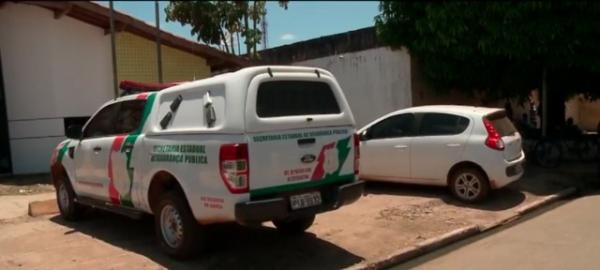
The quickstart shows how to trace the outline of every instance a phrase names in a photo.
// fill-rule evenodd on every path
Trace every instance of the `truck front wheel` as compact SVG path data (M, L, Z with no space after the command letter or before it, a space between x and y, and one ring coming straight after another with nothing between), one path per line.
M172 191L162 196L157 207L154 214L155 218L155 228L157 237L161 247L168 255L178 259L186 259L192 256L194 252L198 250L197 248L201 247L200 238L200 226L195 219L184 197Z
M314 213L313 215L294 217L289 217L285 219L277 220L273 220L273 223L278 230L284 233L289 234L298 234L302 233L308 229L313 223L315 219Z
M62 217L66 220L71 221L75 221L79 220L82 216L84 210L82 205L78 204L75 199L75 193L73 189L70 184L68 179L58 179L56 182L56 196L59 210Z

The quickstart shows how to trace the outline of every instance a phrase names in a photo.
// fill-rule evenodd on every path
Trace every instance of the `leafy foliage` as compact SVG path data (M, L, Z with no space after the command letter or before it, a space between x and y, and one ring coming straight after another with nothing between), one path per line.
M263 31L258 26L266 15L266 10L265 1L171 1L165 10L167 17L167 21L177 21L184 25L190 25L192 28L191 33L198 36L198 40L202 41L208 44L223 45L227 52L235 53L234 35L241 35L244 39L247 53L251 56L256 57L256 45L261 43ZM279 5L286 10L288 1L279 1Z
M381 14L375 18L379 36L384 42L393 46L405 46L420 61L425 77L438 89L484 90L490 95L500 97L517 94L523 95L533 88L541 87L543 69L547 70L549 90L566 96L573 93L584 93L591 97L600 97L600 90L595 80L600 74L600 2L575 1L571 2L546 1L500 2L448 2L440 3L411 1L407 2L381 1L380 6Z

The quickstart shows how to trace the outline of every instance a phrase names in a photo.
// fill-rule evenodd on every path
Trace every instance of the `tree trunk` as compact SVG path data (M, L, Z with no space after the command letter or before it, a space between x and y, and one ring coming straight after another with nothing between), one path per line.
M248 41L249 26L248 13L249 11L246 5L246 10L244 15L245 33L246 52L249 57L251 53L251 46L249 42Z
M227 43L227 40L223 32L224 31L219 31L219 35L220 34L222 40L223 40L225 48L227 53L230 53L229 47Z
M252 41L253 39L252 50L253 50L252 54L252 58L255 59L256 57L256 51L257 41L258 41L256 33L257 23L258 14L256 9L257 7L257 1L254 1L253 6L253 33L254 35Z
M234 40L234 37L232 33L230 33L230 43L232 55L233 53L235 56L236 52L235 54Z

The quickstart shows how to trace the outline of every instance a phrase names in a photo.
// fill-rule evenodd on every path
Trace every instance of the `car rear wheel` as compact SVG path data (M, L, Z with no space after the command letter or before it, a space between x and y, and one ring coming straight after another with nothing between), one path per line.
M74 191L69 183L68 179L58 179L56 185L56 196L59 210L61 215L65 220L72 221L76 221L81 219L84 209L84 207L76 202L75 197L76 197Z
M279 220L273 220L273 223L278 230L283 233L290 234L298 234L302 233L314 224L315 217L314 213L313 215L303 216L294 216Z
M467 168L462 168L453 173L450 180L450 189L453 195L462 201L470 203L478 202L486 198L490 189L489 182L486 176L478 169L466 167Z
M161 247L165 253L172 257L179 259L186 259L191 257L197 249L202 247L200 226L195 219L188 205L183 196L177 194L177 192L168 192L160 199L159 203L154 212L155 220L155 231Z

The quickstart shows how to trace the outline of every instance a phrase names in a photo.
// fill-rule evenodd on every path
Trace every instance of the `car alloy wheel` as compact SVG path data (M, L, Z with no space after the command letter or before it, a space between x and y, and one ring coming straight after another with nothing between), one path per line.
M468 201L474 200L480 194L482 186L481 181L476 175L467 172L463 172L457 176L456 181L454 182L456 194L461 198Z

